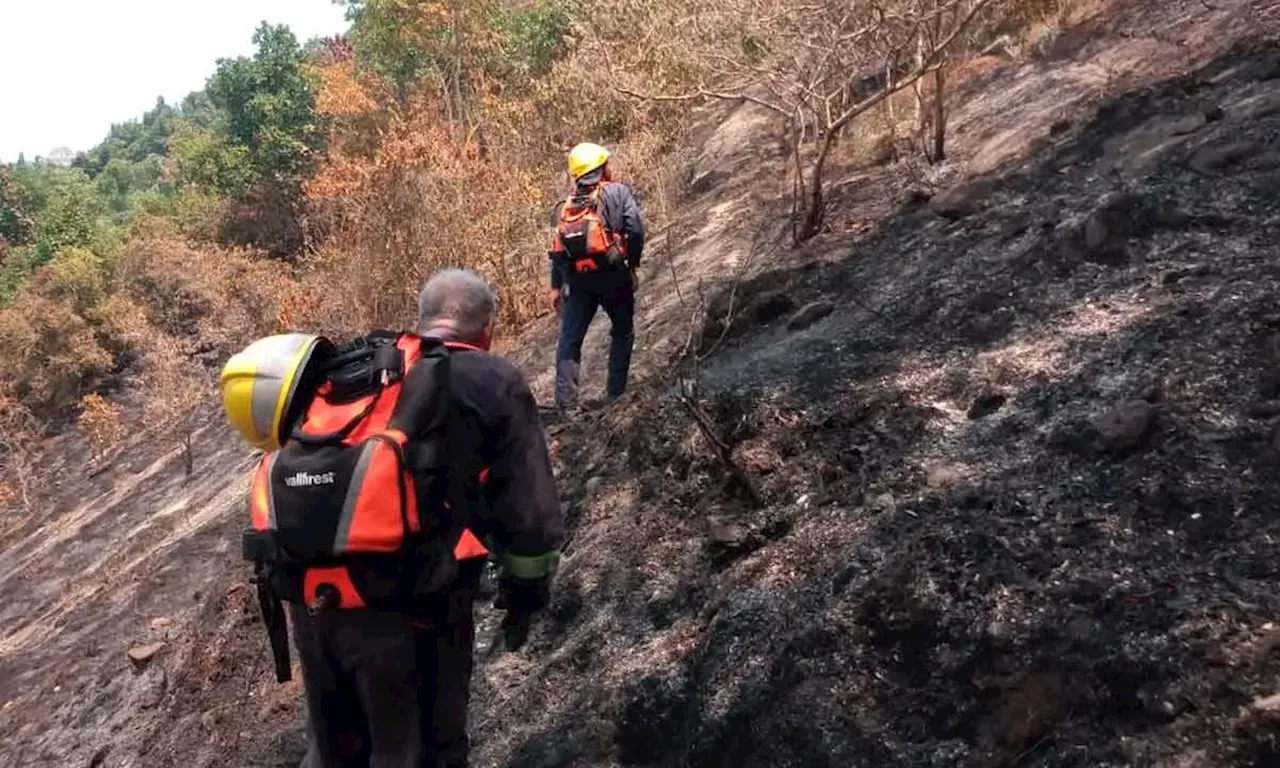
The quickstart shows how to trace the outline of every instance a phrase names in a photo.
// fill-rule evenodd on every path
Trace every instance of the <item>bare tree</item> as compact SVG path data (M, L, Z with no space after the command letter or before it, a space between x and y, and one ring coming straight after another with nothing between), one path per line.
M687 100L710 98L751 102L771 111L785 122L795 172L793 242L804 242L819 232L824 219L823 172L843 129L859 116L930 74L935 76L933 149L941 151L945 136L943 79L939 71L947 52L990 0L714 0L695 11L685 26L697 39L685 48L701 70L697 85L680 93L653 93L626 84L626 75L602 48L622 92L636 98L655 100ZM914 46L916 59L910 67L899 69ZM813 146L808 156L801 148ZM877 86L868 93L868 82Z

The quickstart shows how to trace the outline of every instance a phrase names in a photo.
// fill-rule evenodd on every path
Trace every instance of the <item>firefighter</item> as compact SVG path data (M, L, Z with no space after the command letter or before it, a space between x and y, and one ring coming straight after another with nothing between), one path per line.
M603 308L611 324L605 400L613 401L626 390L635 335L635 293L640 283L637 272L643 257L645 229L636 198L628 185L613 179L609 151L594 143L580 143L569 152L567 165L574 191L552 211L553 245L551 252L551 299L561 318L556 360L554 396L558 410L576 403L583 340L598 309Z
M448 349L447 398L466 434L450 434L451 446L471 446L463 451L436 450L437 465L483 467L470 489L477 501L452 504L473 510L449 530L459 532L441 548L453 554L442 585L415 595L410 607L382 608L364 603L381 573L358 571L372 560L354 560L336 577L328 560L283 591L295 597L276 600L277 621L259 591L277 659L278 680L289 679L288 646L276 646L276 635L283 641L283 613L293 626L307 708L308 750L302 768L461 767L468 765L467 715L474 640L473 607L487 556L495 554L500 567L497 607L503 608L502 634L507 650L517 650L525 641L532 617L547 606L565 532L563 516L537 407L525 379L509 360L490 353L497 304L489 286L473 272L450 269L435 274L420 290L416 333L396 335L389 356L386 345L367 357L394 369L401 359L393 350L414 348L420 339L442 339ZM403 507L375 500L397 498L397 474L379 469L374 454L361 453L354 472L337 460L330 466L316 465L340 449L306 451L305 426L332 411L350 414L353 407L314 405L339 387L367 381L392 380L382 373L329 379L300 421L290 399L305 388L289 365L358 354L329 348L316 352L315 337L292 333L260 341L229 362L223 373L223 397L229 418L253 442L266 450L252 494L256 530L245 536L276 537L259 550L275 552L286 524L302 529L327 515L324 499L333 499L346 552L358 541L393 535ZM404 402L437 401L408 386L417 368L402 373L391 427ZM271 467L301 457L313 465L302 482ZM295 540L333 542L333 528L316 534L305 530ZM397 564L391 574L414 573L410 588L423 582L412 566ZM324 596L315 585L322 577L332 589ZM424 520L431 510L415 506L415 514ZM401 452L411 456L412 437ZM301 423L290 433L283 422ZM412 558L427 550L405 549Z

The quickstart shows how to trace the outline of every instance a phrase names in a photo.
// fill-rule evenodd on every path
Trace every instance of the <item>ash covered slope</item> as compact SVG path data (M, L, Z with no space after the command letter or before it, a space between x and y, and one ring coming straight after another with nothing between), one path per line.
M907 202L855 241L831 235L798 258L734 287L734 323L699 372L705 409L770 503L753 510L671 397L638 397L624 409L556 436L576 528L552 618L526 652L484 666L476 703L480 762L485 765L912 766L1275 765L1280 758L1280 720L1243 709L1280 688L1277 520L1280 390L1280 47L1264 37L1225 45L1202 67L1104 100L1069 123L1027 127L1038 145L1026 159L1006 155L988 182L964 185L927 203ZM890 168L855 176L832 197L852 211L880 191L907 200ZM976 86L988 96L1011 90L1025 74L1009 66ZM729 287L712 299L708 340L721 337ZM786 308L828 304L792 325ZM1182 33L1207 34L1190 16Z

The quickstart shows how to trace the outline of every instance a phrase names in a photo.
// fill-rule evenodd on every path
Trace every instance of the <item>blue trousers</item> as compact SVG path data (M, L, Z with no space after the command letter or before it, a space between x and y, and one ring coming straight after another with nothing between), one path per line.
M634 290L626 272L616 275L600 276L591 282L578 283L571 280L568 296L563 301L556 365L555 400L558 406L567 405L575 401L583 341L597 310L603 308L611 323L606 389L607 399L613 399L625 392L634 342L634 319L635 311Z

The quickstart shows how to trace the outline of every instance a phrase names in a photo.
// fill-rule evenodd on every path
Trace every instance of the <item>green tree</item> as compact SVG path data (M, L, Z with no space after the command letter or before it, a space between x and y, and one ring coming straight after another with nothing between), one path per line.
M221 112L221 126L230 145L245 148L253 180L297 178L310 172L323 146L324 134L315 113L315 86L304 72L305 51L287 26L264 23L256 31L253 40L258 49L252 58L220 59L216 73L209 79L206 90L211 104Z
M7 245L14 246L24 245L30 239L34 226L28 212L23 192L7 167L0 165L0 237Z

